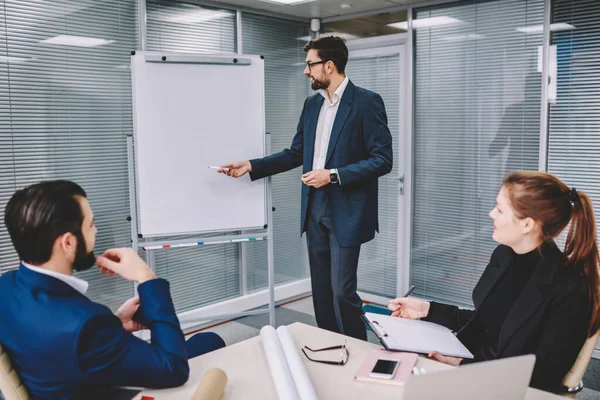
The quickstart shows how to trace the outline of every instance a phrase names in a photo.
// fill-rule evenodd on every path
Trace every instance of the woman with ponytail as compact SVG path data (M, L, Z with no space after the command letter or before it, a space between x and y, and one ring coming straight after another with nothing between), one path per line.
M497 197L497 203L490 215L494 222L493 239L500 244L493 253L489 263L473 292L474 310L459 309L455 306L409 298L398 298L391 301L389 307L395 316L414 319L420 318L443 325L457 332L457 336L474 355L474 360L464 360L431 352L429 357L448 364L455 365L535 353L536 361L530 386L556 392L562 391L561 382L574 363L587 337L592 336L600 329L599 258L595 220L591 201L585 193L569 187L552 175L540 172L518 171L507 176ZM553 240L570 224L563 253Z

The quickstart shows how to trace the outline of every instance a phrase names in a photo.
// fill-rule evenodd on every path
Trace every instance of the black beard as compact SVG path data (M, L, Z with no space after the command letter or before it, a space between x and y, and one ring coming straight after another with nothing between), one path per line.
M314 90L327 89L330 83L331 82L324 82L313 78L313 79L311 82L311 86L312 90Z
M78 241L75 259L73 263L73 270L79 272L87 270L94 266L96 261L96 258L93 251L86 253L85 242L81 233L77 233L76 236Z
M81 272L87 270L91 268L95 265L96 261L96 257L93 251L82 257L76 259L73 264L73 269L78 272Z

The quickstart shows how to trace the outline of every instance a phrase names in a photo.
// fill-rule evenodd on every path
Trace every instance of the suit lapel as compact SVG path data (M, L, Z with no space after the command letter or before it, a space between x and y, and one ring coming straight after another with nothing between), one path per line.
M340 104L333 125L327 152L325 163L326 166L328 163L341 133L351 109L354 96L355 87L352 82L349 81L340 100Z
M514 251L507 249L497 261L485 270L482 276L474 290L473 298L475 307L478 308L482 303L505 272L512 261L514 257Z
M500 331L498 346L498 354L501 354L511 337L517 330L522 325L544 304L545 299L551 288L555 274L562 258L562 254L558 249L554 243L542 245L542 258L511 309Z
M309 158L309 162L307 166L306 164L303 170L308 171L312 170L313 161L314 157L314 150L318 120L324 99L319 93L314 101L314 106L309 110L308 117L307 125L305 125L309 128L305 132L305 138L307 145L307 154Z

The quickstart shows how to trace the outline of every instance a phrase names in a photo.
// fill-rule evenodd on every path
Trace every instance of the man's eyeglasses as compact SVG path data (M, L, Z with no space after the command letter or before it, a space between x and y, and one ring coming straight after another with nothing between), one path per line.
M322 60L320 61L316 61L314 62L310 61L306 61L306 64L310 72L313 65L323 64L329 61L330 60Z
M302 351L307 358L311 361L316 362L332 365L345 365L349 358L349 351L347 347L347 340L343 345L335 346L319 349L312 349L307 346L302 347ZM335 350L339 349L341 350L340 357L341 357L340 361L335 361L319 360L311 358L307 353L305 349L313 353L318 352Z

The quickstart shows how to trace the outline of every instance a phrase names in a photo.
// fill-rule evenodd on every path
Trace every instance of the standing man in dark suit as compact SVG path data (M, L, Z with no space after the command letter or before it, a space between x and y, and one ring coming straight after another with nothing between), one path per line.
M315 314L318 327L366 340L366 329L360 318L362 302L357 293L357 269L361 244L372 240L378 227L378 178L390 172L393 164L392 139L388 127L384 103L378 94L355 86L344 73L348 58L348 51L343 39L336 37L323 37L309 42L304 48L307 53L304 75L311 79L311 88L319 92L306 99L294 138L290 148L264 158L226 164L218 171L237 178L249 172L252 180L287 171L303 164L301 212L301 232L307 232L307 238Z

